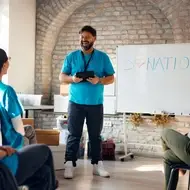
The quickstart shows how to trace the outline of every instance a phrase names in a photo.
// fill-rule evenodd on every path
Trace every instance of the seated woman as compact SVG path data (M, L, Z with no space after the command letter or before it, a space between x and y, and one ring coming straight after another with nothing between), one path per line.
M12 87L3 83L2 84L2 79L3 75L7 74L7 73L9 66L9 61L8 57L6 53L3 49L0 49L0 106L1 126L1 130L3 139L3 145L7 145L12 147L16 149L22 148L24 144L24 139L23 137L25 134L24 128L21 117L23 110L22 106L19 101L17 96L16 93Z
M55 174L54 170L53 159L51 151L48 146L44 145L34 144L36 145L30 145L25 147L18 151L10 147L6 146L0 146L0 163L2 163L7 166L14 176L15 176L17 183L19 186L26 185L28 186L30 190L55 190L58 186L58 182L55 178ZM7 184L6 189L9 189L8 186L13 184ZM0 187L3 190L2 187Z
M182 134L174 130L165 128L162 133L161 137L164 153L164 163L165 183L165 189L167 189L171 172L171 170L170 166L173 164L185 164L190 165L190 141L189 134L185 135ZM174 179L172 183L172 190L176 190L178 181L179 173L182 175L186 173L182 170L179 171L176 171Z
M55 178L55 174L54 170L52 154L48 146L44 145L30 145L23 148L25 131L21 117L23 110L22 106L19 101L15 91L11 86L2 83L2 77L6 74L9 67L9 60L6 53L3 49L0 49L0 118L1 122L0 131L2 135L2 144L0 140L0 153L1 162L7 165L15 176L19 185L23 184L28 185L31 189L50 190L55 190L58 185L58 181ZM29 136L35 136L30 133Z

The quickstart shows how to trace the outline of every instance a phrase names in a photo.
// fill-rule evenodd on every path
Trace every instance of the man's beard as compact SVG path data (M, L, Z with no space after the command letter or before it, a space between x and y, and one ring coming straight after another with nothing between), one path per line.
M87 51L93 47L94 43L92 42L90 43L86 41L85 42L81 42L81 46L83 50Z

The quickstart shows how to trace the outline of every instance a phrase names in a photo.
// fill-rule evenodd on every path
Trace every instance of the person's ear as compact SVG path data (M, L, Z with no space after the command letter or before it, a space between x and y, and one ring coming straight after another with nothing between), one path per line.
M7 72L8 66L9 66L8 61L4 63L2 69L3 71Z

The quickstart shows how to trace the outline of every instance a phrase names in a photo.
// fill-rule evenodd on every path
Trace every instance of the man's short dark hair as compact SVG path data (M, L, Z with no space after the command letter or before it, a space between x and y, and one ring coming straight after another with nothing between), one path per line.
M92 35L92 36L96 37L97 33L95 29L92 27L88 25L87 25L83 27L82 28L79 32L79 34L80 34L85 31L91 33Z

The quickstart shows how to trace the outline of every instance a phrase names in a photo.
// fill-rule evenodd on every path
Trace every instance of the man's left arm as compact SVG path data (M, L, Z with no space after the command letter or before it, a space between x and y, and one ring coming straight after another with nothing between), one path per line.
M105 54L104 63L104 77L102 78L100 78L100 83L104 85L108 85L113 83L114 81L114 76L115 72L112 64L109 57L107 57L109 56Z
M113 83L114 81L114 75L110 75L112 76L108 76L101 78L100 79L100 83L104 85L108 85Z

